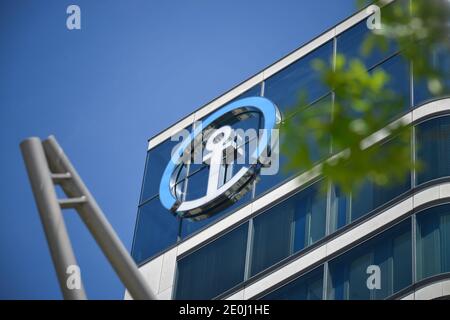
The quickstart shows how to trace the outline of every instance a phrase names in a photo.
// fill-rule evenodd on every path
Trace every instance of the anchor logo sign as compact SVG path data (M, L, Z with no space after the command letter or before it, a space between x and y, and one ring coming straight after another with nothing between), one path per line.
M233 203L249 190L248 186L255 179L258 174L275 174L278 169L278 131L277 126L280 122L280 112L274 103L264 97L250 97L233 102L223 107L209 116L189 134L172 154L171 159L166 167L161 180L159 189L160 199L163 206L182 217L205 217L205 213L213 212L216 207ZM182 202L174 193L173 187L175 174L179 165L188 159L192 159L192 155L196 153L194 146L204 146L205 151L201 153L201 162L209 166L209 176L205 195L197 199ZM240 160L244 154L242 136L236 133L230 125L220 126L224 119L241 112L258 113L262 118L262 127L259 131L256 138L251 140L256 142L250 145L249 160L225 183L221 184L221 169L229 161L236 161L236 155Z

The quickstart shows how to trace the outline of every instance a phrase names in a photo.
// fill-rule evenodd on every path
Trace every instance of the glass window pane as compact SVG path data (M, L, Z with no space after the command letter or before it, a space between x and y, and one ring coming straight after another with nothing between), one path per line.
M437 178L449 176L450 174L450 119L449 115L444 117L439 117L422 123L417 126L416 134L417 156L423 167L417 172L417 185Z
M176 283L176 299L187 299L191 300L204 299L211 299L230 289L244 280L245 263L248 229L248 222L185 257L178 261L178 277Z
M293 108L298 104L300 95L305 94L308 103L313 102L331 91L329 87L324 84L318 72L313 68L312 63L315 59L320 59L327 63L330 63L333 53L333 43L330 41L314 51L280 71L266 80L265 83L264 96L274 102L285 116L291 113Z
M132 255L136 262L139 263L155 255L170 246L176 243L179 225L179 220L169 211L163 207L158 197L156 197L151 200L139 208L137 221L136 225Z
M329 263L330 281L331 288L328 293L329 299L334 299L338 300L383 299L399 291L412 283L412 257L411 234L411 220L407 219L377 236L339 256ZM367 272L367 268L372 265L380 267L380 288L369 289L367 285L367 281L370 275Z
M209 174L209 166L203 166L201 169L188 177L187 181L186 200L194 200L202 197L206 195L207 191L208 180Z
M396 111L406 111L411 105L411 98L410 73L410 69L409 62L400 55L397 55L384 62L372 70L371 72L382 69L388 74L389 80L386 85L384 89L390 90L395 93L397 97L401 99L402 105L402 110L393 110ZM394 117L398 115L393 112L392 116Z
M354 187L351 195L347 195L340 191L338 187L333 185L331 193L331 230L334 231L364 216L386 204L397 197L405 193L411 189L411 176L409 170L402 181L380 186L367 178L359 187ZM395 137L388 141L372 147L379 149L376 153L382 158L384 147L395 148L395 144L399 141Z
M450 204L446 204L427 209L417 214L417 279L420 280L442 273L450 272Z
M442 82L443 87L441 93L435 93L431 92L427 81L422 77L416 77L414 80L414 106L418 106L430 100L443 96L448 96L450 93L450 52L448 46L443 45L443 46L437 48L432 51L431 56L423 59L429 59L432 68L440 72L440 79ZM425 50L426 54L430 54L428 50Z
M389 41L387 44L386 50L381 50L377 45L367 56L363 52L363 46L366 40L370 37L376 36L367 27L367 21L366 19L347 30L337 37L337 53L345 56L346 60L349 61L353 59L360 59L365 65L369 69L395 53L398 50L396 45L393 41Z
M181 142L181 137L179 141L171 141L170 139L163 142L152 149L148 151L147 156L144 177L142 190L140 203L142 203L159 193L159 188L162 175L165 169L171 158L171 153L173 148ZM186 171L184 165L180 170L180 172L178 180L184 179Z
M290 178L291 178L303 171L301 167L296 170L288 170L286 167L288 160L288 156L282 152L282 148L280 146L279 159L279 169L277 174L271 175L259 175L256 185L255 196L258 196L276 187ZM309 148L312 160L317 162L323 159L328 155L329 149L328 147L324 146L311 138L308 141ZM328 111L331 118L332 95L328 95L308 107L309 108L319 107L327 109L320 113L325 115ZM295 123L295 125L301 125L302 117L305 114L300 110L290 118L285 120L286 122ZM281 126L279 137L280 141L279 145L281 146L291 142L286 141L286 136L283 131L283 126ZM294 145L296 141L291 141Z
M351 220L350 219L351 197L342 192L336 185L332 185L331 190L331 219L330 223L332 232L337 230L348 224Z
M350 222L354 221L388 202L398 196L406 192L410 189L410 175L408 174L403 183L399 183L394 185L389 185L381 186L377 185L373 182L365 180L361 187L354 191L352 195Z
M384 121L386 125L407 111L411 105L410 70L409 63L400 55L395 55L367 72L371 74L378 72L383 72L387 78L382 89L375 94L374 93L360 92L362 98L353 98L344 94L340 94L346 91L341 90L335 93L335 101L340 107L346 118L352 118L357 119L367 117L367 114L354 108L355 99L364 99L370 104L370 108L374 110L371 114L376 115L378 122ZM345 146L334 146L333 152L340 152Z
M326 192L323 190L318 190L316 186L316 189L312 188L310 191L309 199L309 204L310 206L306 212L309 217L309 226L307 246L311 245L321 239L325 236L326 224ZM304 247L299 246L295 246L294 249L296 252ZM299 210L295 213L299 216Z
M412 280L411 265L411 249L412 251L411 242L411 235L409 232L405 232L401 235L400 235L393 240L393 248L392 252L394 259L392 262L393 264L393 269L392 273L393 277L392 286L392 292L397 292L401 290L411 284ZM383 281L389 283L388 278L382 280L382 287L383 285ZM386 288L389 288L388 284L383 286ZM387 292L384 296L385 296L391 292Z
M253 246L252 255L251 274L254 275L281 260L291 254L291 243L292 225L295 208L289 203L281 203L268 211L260 215L254 219L254 225Z
M297 252L323 238L325 234L326 222L326 194L321 192L319 182L301 191L295 195L254 218L254 229L251 268L251 275L254 275L287 257L293 253Z
M321 266L305 274L263 297L261 300L322 300L323 288L323 266Z

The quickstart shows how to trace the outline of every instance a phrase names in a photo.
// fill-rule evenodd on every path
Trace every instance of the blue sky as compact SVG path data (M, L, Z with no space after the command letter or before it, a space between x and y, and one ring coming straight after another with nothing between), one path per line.
M0 250L0 299L57 299L61 297L47 246L18 146L21 140L29 136L45 137L54 133L128 249L131 245L147 145L147 139L344 19L355 11L355 0L215 0L158 0L107 1L65 0L0 0ZM64 213L89 299L122 299L124 288L75 212L68 211ZM81 30L66 30L66 9L72 3L81 7Z

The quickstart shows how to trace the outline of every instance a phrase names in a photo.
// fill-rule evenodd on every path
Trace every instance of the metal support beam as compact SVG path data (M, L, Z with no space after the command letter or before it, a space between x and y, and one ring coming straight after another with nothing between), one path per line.
M127 250L122 243L95 200L85 185L66 155L53 136L42 142L50 169L55 174L70 174L70 180L60 179L59 183L66 194L70 198L76 198L85 197L86 201L76 207L81 218L93 236L129 292L134 299L155 299L155 297Z
M58 202L61 208L61 209L65 209L76 208L82 204L86 203L86 199L83 195L82 197L73 198L63 199L59 199Z
M35 199L44 229L53 262L64 299L75 300L86 299L86 295L82 284L80 289L69 289L67 282L69 274L67 274L68 267L77 264L58 201L45 155L40 139L36 138L30 138L23 141L20 145L22 153Z
M60 182L71 178L71 175L69 173L53 174L52 172L51 177L54 183L60 183Z

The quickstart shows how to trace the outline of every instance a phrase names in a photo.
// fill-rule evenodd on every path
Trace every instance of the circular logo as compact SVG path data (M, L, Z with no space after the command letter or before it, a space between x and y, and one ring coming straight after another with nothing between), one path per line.
M264 97L248 97L228 104L213 113L201 122L201 126L196 127L172 154L171 159L166 167L161 180L159 191L161 204L182 218L206 217L217 211L216 208L222 208L226 205L234 202L247 192L249 183L253 181L261 166L267 164L267 156L271 151L271 147L275 142L275 136L273 132L280 120L280 112L274 103ZM235 152L238 146L233 130L229 125L221 126L226 118L243 112L258 113L262 119L262 125L257 138L256 148L250 151L250 158L258 160L243 166L225 183L220 185L219 180L220 174L219 172L224 160L224 155ZM201 143L205 135L207 138L205 148L207 153L201 161L210 167L206 194L198 199L183 201L176 196L173 189L175 173L180 164L190 156L194 145Z

